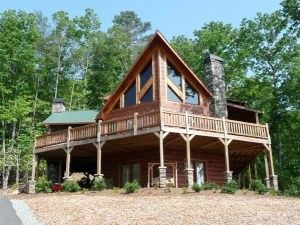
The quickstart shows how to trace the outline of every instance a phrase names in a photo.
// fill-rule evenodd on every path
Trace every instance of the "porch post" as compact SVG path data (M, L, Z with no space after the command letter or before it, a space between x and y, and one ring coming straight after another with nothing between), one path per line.
M191 165L191 159L190 146L190 142L193 137L191 137L188 133L186 136L186 156L187 160L186 177L186 186L190 188L194 185L193 184L194 180L193 181L194 176L193 172L194 170Z
M105 141L101 141L103 142L95 143L94 144L94 145L97 149L97 173L95 175L96 177L103 178L101 163L102 165L102 148L105 143Z
M228 147L231 141L229 143L228 139L226 139L224 140L225 152L225 170L226 168L225 175L225 180L226 182L230 182L232 179L232 171L230 171L229 156L229 154Z
M276 190L277 192L278 188L278 182L277 175L275 175L273 161L272 152L271 145L269 145L268 155L270 167L270 177L269 175L270 182L270 186Z
M159 176L159 183L160 187L166 187L166 168L164 164L164 147L163 145L164 133L165 132L161 131L159 133L159 143L160 155L160 159Z
M70 148L67 148L66 151L66 168L65 172L64 179L68 179L70 175L70 167L71 153Z
M267 152L264 152L264 157L265 167L266 179L265 177L266 187L269 188L270 188L270 184L269 173L269 168L268 163Z
M257 162L255 161L257 161L255 157L254 166L254 173L255 179L258 179L258 175L257 166Z
M62 181L62 159L60 159L59 162L59 177L58 182L61 183Z

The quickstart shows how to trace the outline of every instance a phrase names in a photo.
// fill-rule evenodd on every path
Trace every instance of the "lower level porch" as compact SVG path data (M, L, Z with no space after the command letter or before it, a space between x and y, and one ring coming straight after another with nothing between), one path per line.
M155 186L165 187L169 183L176 187L182 187L186 186L191 187L194 182L201 184L204 182L212 182L221 185L232 179L243 180L241 176L252 164L252 171L255 171L255 158L262 153L265 157L265 177L267 186L271 186L276 188L277 182L274 172L272 158L268 146L260 143L248 142L239 140L191 135L160 131L141 135L75 146L62 149L52 149L48 151L40 151L35 154L34 161L38 162L41 158L47 160L48 170L48 178L55 182L61 182L65 179L68 179L72 173L81 172L98 176L103 176L106 180L109 187L122 187L126 181L130 181L137 180L142 187ZM38 163L33 162L33 175L36 179L36 166ZM252 176L258 175L254 172Z

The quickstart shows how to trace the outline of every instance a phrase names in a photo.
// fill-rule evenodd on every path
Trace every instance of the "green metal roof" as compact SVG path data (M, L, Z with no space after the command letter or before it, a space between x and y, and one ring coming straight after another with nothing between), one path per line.
M57 113L52 113L47 119L43 121L43 124L47 124L51 125L58 124L86 124L95 122L96 114L97 116L98 112L97 110L88 110L84 111L68 111Z

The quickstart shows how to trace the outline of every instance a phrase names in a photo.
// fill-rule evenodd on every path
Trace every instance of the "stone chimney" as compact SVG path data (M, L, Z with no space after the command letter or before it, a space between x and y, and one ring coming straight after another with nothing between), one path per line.
M53 99L52 108L52 113L60 113L66 111L66 108L64 103L64 99L62 98L55 98L57 99Z
M212 93L214 97L210 105L210 112L211 110L213 116L221 118L223 117L227 118L228 114L227 115L226 94L225 76L224 69L224 60L221 58L217 56L211 54L207 54L205 58L205 81L206 85L208 88Z

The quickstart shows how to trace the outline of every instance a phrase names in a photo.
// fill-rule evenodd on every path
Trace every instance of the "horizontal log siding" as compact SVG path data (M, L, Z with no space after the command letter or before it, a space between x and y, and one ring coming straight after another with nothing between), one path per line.
M196 161L203 161L205 164L206 181L211 182L218 183L216 184L222 185L224 182L225 160L223 154L210 154L194 150L191 150L191 160L194 167ZM177 168L178 166L178 183L179 187L184 187L185 185L185 171L186 153L185 149L182 149L182 151L173 150L169 148L165 150L165 162L176 162L178 163ZM166 175L172 177L170 173Z

